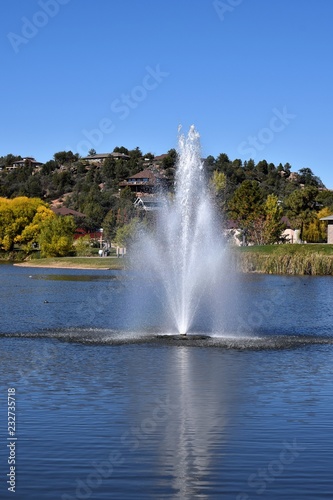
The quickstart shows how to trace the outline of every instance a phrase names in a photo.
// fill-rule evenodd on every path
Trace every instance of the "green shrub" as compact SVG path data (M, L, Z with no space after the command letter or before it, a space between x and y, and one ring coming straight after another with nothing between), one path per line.
M94 251L91 245L91 241L90 235L85 235L85 236L78 238L74 243L75 250L77 256L87 257L93 255Z

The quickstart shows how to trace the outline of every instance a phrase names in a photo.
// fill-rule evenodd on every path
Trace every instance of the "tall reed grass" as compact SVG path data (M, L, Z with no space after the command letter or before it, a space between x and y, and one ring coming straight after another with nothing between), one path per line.
M279 254L275 253L269 254L254 251L252 252L235 252L235 265L236 269L242 272L258 272L270 274L301 275L333 275L333 256L328 255L324 255L318 252L308 253L303 253Z
M7 251L9 252L4 251L0 251L0 262L5 262L3 263L10 262L20 262L24 260L26 256L26 253L22 251Z

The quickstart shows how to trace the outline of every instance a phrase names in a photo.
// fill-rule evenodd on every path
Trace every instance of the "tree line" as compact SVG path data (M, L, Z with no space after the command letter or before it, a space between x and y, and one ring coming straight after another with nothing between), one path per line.
M326 189L320 178L315 175L310 168L303 168L296 172L292 172L290 163L275 165L262 160L255 164L253 160L242 162L238 160L230 161L226 154L221 154L216 160L212 157L207 157L208 170L212 172L211 180L215 188L215 197L220 213L223 213L225 218L234 220L238 228L242 230L244 239L247 243L262 244L270 244L282 241L281 235L287 224L292 228L300 230L301 240L309 242L323 242L326 238L326 224L319 219L333 213L333 192Z
M290 163L276 165L263 160L256 163L251 159L243 162L239 159L231 160L224 152L215 158L210 155L204 160L207 179L211 194L223 221L232 219L243 232L248 243L264 244L278 242L285 224L281 222L282 216L286 216L292 226L301 230L303 241L322 241L325 237L325 227L319 220L320 216L324 216L333 212L333 193L327 190L320 179L307 167L293 173ZM119 182L143 170L154 157L150 152L143 154L139 147L130 150L122 146L113 150L128 155L129 159L116 159L110 155L99 165L93 165L70 151L61 151L54 154L53 158L37 169L28 164L12 170L7 169L21 157L10 154L0 158L0 197L9 200L23 197L41 200L46 206L53 200L58 199L67 207L86 214L86 218L74 221L88 231L93 231L103 226L105 238L114 239L118 230L130 225L137 215L133 205L134 195L127 187L119 192ZM170 149L158 168L165 178L165 188L172 194L174 187L174 176L177 158L176 150ZM3 249L8 246L2 235L1 244ZM90 154L97 153L91 149ZM23 241L19 243L29 245Z

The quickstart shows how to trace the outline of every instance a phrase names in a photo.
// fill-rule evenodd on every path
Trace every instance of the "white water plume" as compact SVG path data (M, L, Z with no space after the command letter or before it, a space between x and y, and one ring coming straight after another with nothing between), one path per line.
M180 135L179 139L174 196L162 196L162 207L157 215L156 223L153 229L143 231L135 257L139 261L146 276L150 276L155 291L163 302L163 307L167 309L173 327L181 334L188 333L197 317L203 314L211 316L209 320L213 319L216 302L216 285L221 282L225 252L221 227L217 220L207 187L203 163L201 159L200 139L197 131L191 126L187 136Z

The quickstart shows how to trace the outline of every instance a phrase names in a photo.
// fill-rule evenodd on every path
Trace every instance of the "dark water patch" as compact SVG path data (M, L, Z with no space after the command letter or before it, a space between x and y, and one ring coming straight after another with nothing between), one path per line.
M254 336L208 335L200 333L185 335L142 332L119 331L115 330L87 328L71 328L67 329L54 329L42 330L38 332L21 332L0 334L0 337L27 338L35 340L46 338L59 340L64 342L73 343L79 343L89 345L111 345L109 346L144 344L148 346L196 347L217 348L242 351L251 350L277 350L296 349L313 345L333 345L333 337L322 335L272 335Z
M123 280L125 278L120 275L99 275L95 274L91 275L83 274L36 274L34 275L29 275L29 278L36 280L55 281L64 281L83 282L87 282L106 281L106 282Z

